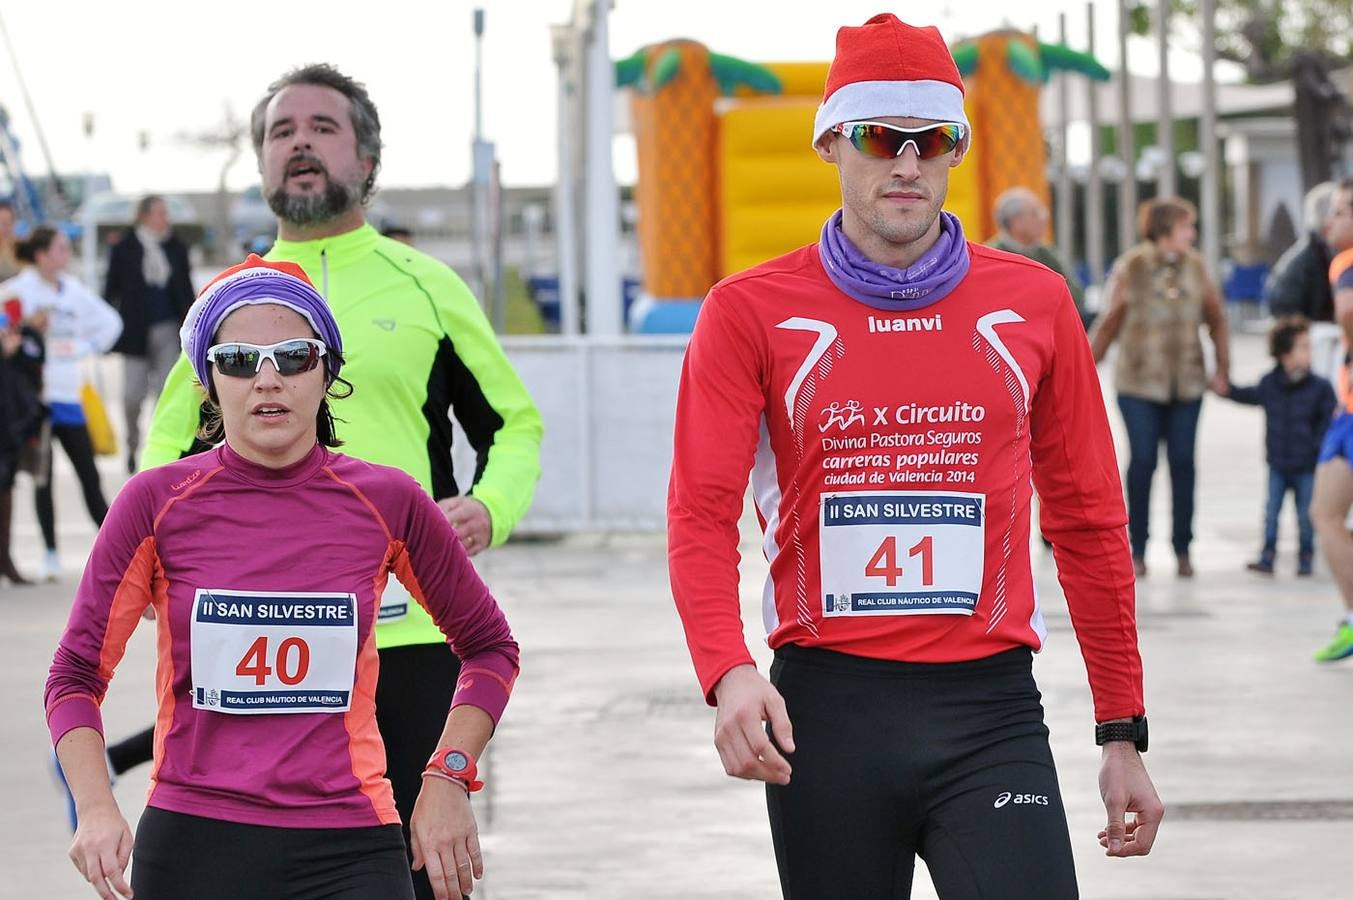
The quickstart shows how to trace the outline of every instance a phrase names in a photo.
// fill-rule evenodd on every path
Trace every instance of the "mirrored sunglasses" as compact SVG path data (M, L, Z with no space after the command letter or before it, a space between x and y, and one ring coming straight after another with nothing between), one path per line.
M964 137L965 129L961 123L941 123L914 128L909 128L871 121L846 122L833 126L832 131L844 135L858 151L874 158L891 159L899 156L908 143L913 144L920 159L930 159L944 155L954 150Z
M220 374L235 377L252 377L260 371L264 360L270 360L279 374L285 376L298 375L315 369L326 352L326 345L319 340L302 338L289 340L269 345L258 345L240 342L216 344L208 349L206 356Z

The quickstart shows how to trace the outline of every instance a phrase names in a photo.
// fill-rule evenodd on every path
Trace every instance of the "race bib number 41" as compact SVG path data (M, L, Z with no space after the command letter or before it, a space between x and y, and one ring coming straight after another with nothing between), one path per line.
M357 644L356 596L352 594L281 592L275 593L201 589L196 592L191 623L191 657L194 707L224 713L241 714L343 712L349 710L354 678Z
M884 491L827 493L821 497L820 562L825 617L938 614L973 615L983 580L985 548L985 496L980 493Z

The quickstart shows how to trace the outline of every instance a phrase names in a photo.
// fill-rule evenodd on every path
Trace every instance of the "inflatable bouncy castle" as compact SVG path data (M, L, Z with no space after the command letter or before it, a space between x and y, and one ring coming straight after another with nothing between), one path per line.
M811 146L814 114L822 100L829 62L753 63L718 54L691 40L674 40L644 48L616 64L617 86L631 90L631 115L638 152L638 232L643 271L642 294L631 315L631 330L646 332L689 332L704 293L720 278L816 240L824 222L840 204L840 190L835 167L821 161ZM965 84L965 110L974 132L971 148L963 163L951 170L946 209L960 217L970 240L987 240L996 232L991 213L997 195L1019 184L1047 198L1046 153L1038 113L1039 90L1054 69L1071 70L1102 81L1110 74L1090 56L1013 31L999 31L956 44L952 50Z

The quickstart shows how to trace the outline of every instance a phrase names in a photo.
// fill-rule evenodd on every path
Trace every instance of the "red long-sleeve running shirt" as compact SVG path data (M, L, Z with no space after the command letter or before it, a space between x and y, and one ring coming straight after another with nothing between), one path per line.
M1142 671L1137 642L1133 577L1121 482L1099 382L1080 319L1061 276L1027 259L970 243L971 270L950 295L909 314L882 311L845 295L827 278L815 244L728 278L710 290L685 356L678 399L668 513L670 579L698 676L707 698L729 668L753 661L745 645L738 601L738 524L749 475L771 569L763 594L763 617L771 648L791 643L873 658L921 662L951 662L982 658L1023 644L1040 650L1047 635L1030 568L1030 511L1034 488L1041 498L1041 529L1051 544L1087 669L1097 721L1143 714Z

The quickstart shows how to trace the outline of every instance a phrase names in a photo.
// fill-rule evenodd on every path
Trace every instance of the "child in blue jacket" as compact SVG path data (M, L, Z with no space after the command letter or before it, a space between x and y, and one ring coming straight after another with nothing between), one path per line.
M1299 554L1297 575L1311 575L1314 550L1314 534L1309 515L1317 456L1323 436L1338 402L1329 381L1310 372L1311 350L1308 321L1299 315L1277 319L1269 333L1270 352L1277 364L1256 385L1248 387L1230 386L1227 396L1238 403L1263 406L1266 417L1266 456L1269 467L1268 492L1265 516L1263 548L1258 559L1246 565L1250 570L1266 574L1274 572L1279 514L1288 491L1294 494L1299 530Z

